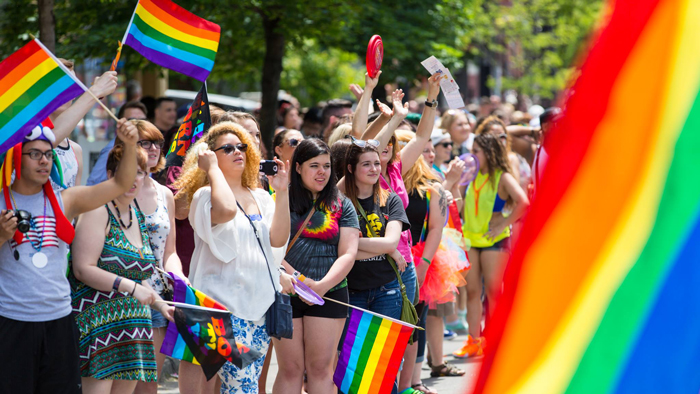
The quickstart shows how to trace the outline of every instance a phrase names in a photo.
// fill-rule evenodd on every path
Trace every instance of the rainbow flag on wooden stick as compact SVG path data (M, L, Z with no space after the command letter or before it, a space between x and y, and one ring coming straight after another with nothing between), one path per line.
M213 67L220 39L220 26L197 16L168 0L139 0L122 42L132 47L147 59L156 64L202 81L206 80Z
M21 141L32 129L38 125L60 106L83 93L88 89L69 72L57 58L35 38L0 63L0 152L5 152Z
M618 0L610 2L603 27L595 34L589 52L565 106L564 115L545 142L549 160L528 217L506 272L504 291L487 331L487 350L475 393L697 393L700 389L700 242L700 185L697 174L700 163L700 33L700 0Z
M348 327L333 380L340 391L346 394L379 394L390 393L394 384L408 341L413 331L413 327L398 320L382 318L371 313L352 309Z

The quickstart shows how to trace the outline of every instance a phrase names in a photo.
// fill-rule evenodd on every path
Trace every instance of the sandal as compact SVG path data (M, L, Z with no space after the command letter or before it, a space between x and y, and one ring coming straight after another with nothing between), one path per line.
M463 376L465 373L465 371L461 370L453 365L449 364L446 361L444 364L431 367L431 377L454 376Z
M438 392L424 385L423 382L421 382L410 386L417 392L421 392L427 394L438 394Z

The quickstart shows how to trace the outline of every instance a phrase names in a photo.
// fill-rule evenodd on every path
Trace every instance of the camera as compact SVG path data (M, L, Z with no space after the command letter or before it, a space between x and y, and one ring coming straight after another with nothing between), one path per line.
M25 210L18 209L14 211L14 215L17 219L17 229L22 233L26 233L31 229L32 214Z
M270 160L262 160L260 163L260 172L262 172L266 175L274 175L276 174L278 170L276 161Z

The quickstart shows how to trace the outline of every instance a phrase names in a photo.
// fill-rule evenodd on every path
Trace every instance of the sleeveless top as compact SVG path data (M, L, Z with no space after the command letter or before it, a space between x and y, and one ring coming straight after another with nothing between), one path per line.
M498 188L502 174L502 170L496 170L494 174L495 182L492 182L489 178L489 174L478 173L476 178L468 187L464 200L464 216L463 233L465 238L471 241L471 247L483 248L492 246L499 241L510 236L510 228L506 227L501 234L492 239L485 238L485 234L489 231L489 223L497 207L497 200L504 201L498 197ZM502 210L502 205L499 201L500 208Z
M144 214L145 218L145 223L151 247L159 268L164 268L164 250L167 238L171 230L170 225L170 218L163 189L160 185L156 185L157 204L156 209L152 214ZM147 281L158 294L162 294L164 287L161 275L156 273Z
M53 150L57 156L62 168L64 185L69 188L77 185L76 184L78 171L78 163L77 156L72 146L68 140L68 147L64 147L59 145ZM51 180L52 186L55 190L61 190L62 188Z

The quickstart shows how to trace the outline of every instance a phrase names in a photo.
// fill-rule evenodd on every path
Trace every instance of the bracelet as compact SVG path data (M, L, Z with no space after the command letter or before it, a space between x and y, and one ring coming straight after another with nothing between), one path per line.
M425 262L429 265L431 264L431 260L426 259L428 258L422 257L422 260Z
M138 284L138 283L134 281L134 286L130 294L132 296L133 296L135 291Z
M454 198L453 201L461 201L462 199L462 197L458 197L460 198Z
M113 284L113 289L115 292L119 292L119 287L121 282L123 278L121 276L117 276Z

